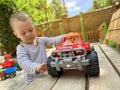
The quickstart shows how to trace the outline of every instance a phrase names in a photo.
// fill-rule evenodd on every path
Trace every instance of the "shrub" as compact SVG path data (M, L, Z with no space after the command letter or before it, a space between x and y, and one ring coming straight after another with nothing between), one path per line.
M18 44L19 41L13 34L12 28L10 26L9 20L12 14L16 12L17 12L17 8L13 1L15 0L0 0L0 48L2 52L11 53L13 55L15 55L16 49L15 49L17 44Z

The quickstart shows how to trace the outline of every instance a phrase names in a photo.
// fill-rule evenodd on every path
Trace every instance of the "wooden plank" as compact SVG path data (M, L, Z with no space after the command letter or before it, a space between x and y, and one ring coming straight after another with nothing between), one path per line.
M100 65L100 77L90 77L89 80L89 90L119 90L120 88L120 78L112 66L109 62L106 57L100 49L100 48L96 46L95 49L97 51Z
M108 57L110 59L111 63L113 63L119 74L120 74L120 52L118 52L114 49L107 45L102 45L100 46L104 52Z
M25 90L51 90L51 89L58 79L59 78L55 78L51 77L46 73L44 74L38 79L33 82L24 89Z
M119 21L120 23L120 18L117 19L112 22L110 22L108 30L120 30L120 25Z
M120 37L119 39L120 35L120 30L117 31L112 34L114 34L113 41L117 43L118 44L120 44Z
M85 79L84 72L80 72L79 70L72 69L70 70L65 70L63 74L60 78L55 85L52 90L85 90Z
M117 43L118 44L120 44L120 40L119 35L120 37L119 33L120 35L120 30L116 31L109 31L106 36L105 39L113 41Z
M114 32L116 31L108 31L106 35L105 39L113 41L114 37Z
M118 18L120 18L120 9L118 9L112 16L111 21L113 21L117 19Z
M9 78L3 81L0 81L0 90L26 90L24 88L27 86L24 81L23 76L23 69L22 71L18 71L16 72L16 76L13 78Z
M120 9L118 9L112 16L108 29L107 35L106 35L105 39L115 42L119 44L120 44L119 33L120 35L120 22L119 24L120 20Z
M120 31L120 18L118 18L115 22L116 24L115 29L119 29ZM120 14L119 15L120 17Z
M104 35L104 29L100 29L102 30L99 30L99 41L103 41L105 36Z

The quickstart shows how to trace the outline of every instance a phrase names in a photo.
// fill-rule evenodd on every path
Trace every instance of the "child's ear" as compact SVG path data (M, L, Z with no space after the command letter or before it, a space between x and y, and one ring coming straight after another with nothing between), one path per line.
M19 38L16 32L13 32L14 35L18 38Z

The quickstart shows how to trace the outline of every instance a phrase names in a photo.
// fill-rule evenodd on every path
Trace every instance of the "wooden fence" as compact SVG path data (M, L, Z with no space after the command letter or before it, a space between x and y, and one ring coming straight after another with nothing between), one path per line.
M119 51L120 51L120 37L119 39L120 33L120 8L114 13L113 14L108 28L107 35L106 35L104 43L108 44L115 48Z
M87 30L86 32L86 36L87 42L91 42L90 43L94 42L98 42L99 40L99 32L96 30ZM80 32L80 34L81 34L81 33Z
M84 21L84 25L86 32L86 38L88 42L95 42L99 41L99 37L101 37L102 39L105 37L100 35L104 32L103 31L99 31L97 30L100 25L105 21L107 24L108 25L110 21L111 17L115 10L113 9L115 8L110 7L108 8L106 8L92 12L84 13L83 16ZM60 19L56 20L51 23L52 33L49 29L47 30L43 33L39 32L41 33L37 32L38 37L39 36L48 36L48 37L60 35L60 31L59 24L61 23L63 27L65 35L66 34L70 32L76 32L81 33L82 29L81 31L80 15L72 16L74 17L69 17L66 15L62 15ZM44 27L48 27L48 23L44 23L37 26L39 26L43 31L44 29Z
M120 44L120 9L118 9L112 16L108 30L106 37L106 40L109 40L114 42L118 44Z
M90 30L86 32L86 37L88 42L98 42L99 40L99 36L98 31L94 30Z

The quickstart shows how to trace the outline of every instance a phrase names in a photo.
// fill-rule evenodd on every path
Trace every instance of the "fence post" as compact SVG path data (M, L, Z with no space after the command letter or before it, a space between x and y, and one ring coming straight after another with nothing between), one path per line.
M62 26L64 29L64 33L68 33L69 31L68 23L67 16L68 15L64 14L61 16L61 20Z
M86 35L85 30L83 17L83 13L81 11L80 13L80 19L81 29L83 40L86 41Z
M59 28L61 36L62 35L64 34L64 31L62 23L59 23Z

